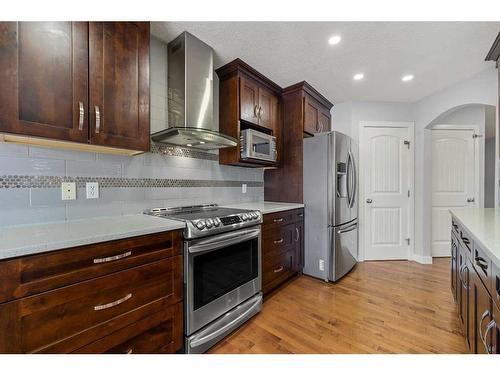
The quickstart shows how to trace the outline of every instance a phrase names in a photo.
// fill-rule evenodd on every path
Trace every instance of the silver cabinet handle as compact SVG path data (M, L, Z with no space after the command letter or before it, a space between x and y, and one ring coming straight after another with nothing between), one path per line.
M320 126L319 122L317 122L316 127L316 131L319 132L320 130Z
M131 255L132 253L132 251L127 251L127 252L120 254L108 257L102 258L97 258L93 259L93 263L96 264L109 262L124 258L125 258Z
M79 123L78 128L81 132L83 130L84 118L84 109L83 102L80 101L79 104Z
M95 131L97 135L100 131L100 125L101 119L99 106L95 106Z
M130 293L125 296L124 297L112 302L106 304L94 306L94 310L97 311L107 309L118 305L126 301L132 297L132 293Z
M369 204L371 204L373 202L372 199L368 198L367 200L366 198L366 203Z
M284 221L283 220L283 218L277 218L279 219L274 219L273 222L276 223Z
M483 322L486 317L490 316L490 314L491 314L489 310L486 310L481 317L479 324L479 335L482 342L485 347L486 348L487 348L487 344L486 343L484 335L483 337L482 326Z
M496 323L495 320L492 320L487 326L484 337L485 337L484 343L486 351L488 354L492 354L492 349L493 349L492 345L488 345L486 342L488 338L490 332L492 328L496 327Z
M274 244L278 244L283 243L284 239L282 238L278 239L280 240L276 240L275 239Z
M470 203L471 203L475 202L475 198L473 197L469 197L468 199L467 197L467 202Z
M295 228L296 233L297 237L296 236L295 242L299 242L298 241L300 238L300 233L298 228Z
M274 269L273 273L274 271L274 273L278 273L282 271L283 271L284 267L283 266L279 266L281 267Z
M262 117L263 112L264 114L264 109L263 111L262 107L259 106L259 113L258 111L260 120Z
M259 117L259 113L258 109L259 111L259 107L260 106L256 105L254 107L254 117L258 117L257 118Z
M128 348L130 349L126 350L125 354L132 354L133 352L133 348Z

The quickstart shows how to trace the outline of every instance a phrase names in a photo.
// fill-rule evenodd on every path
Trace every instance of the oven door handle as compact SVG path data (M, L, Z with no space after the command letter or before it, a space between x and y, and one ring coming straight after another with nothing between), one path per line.
M260 233L260 227L259 229L247 230L242 230L234 232L230 232L212 237L199 241L192 245L188 245L188 253L197 253L209 251L216 250L220 248L243 242L251 239L259 237Z

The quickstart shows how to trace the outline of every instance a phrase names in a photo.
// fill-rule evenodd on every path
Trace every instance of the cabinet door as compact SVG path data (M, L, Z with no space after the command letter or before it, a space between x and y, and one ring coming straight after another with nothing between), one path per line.
M494 322L491 328L491 340L492 338L491 353L494 354L500 354L500 310L499 306L494 303L493 304L492 308L493 312L493 320Z
M492 304L491 298L479 277L475 271L471 271L471 293L474 304L472 311L471 321L473 322L472 332L474 340L474 352L478 354L486 354L491 351L492 335L491 327L488 332L488 326L492 318L492 314L491 310Z
M259 87L258 91L259 105L258 113L259 119L259 125L263 127L267 128L273 131L273 135L275 135L276 129L278 122L278 98L270 91L264 88Z
M319 120L320 132L329 132L331 127L331 116L329 111L328 111L324 108L323 107L319 113Z
M304 221L300 220L295 223L295 231L294 235L295 247L295 264L297 272L302 272L304 265Z
M303 131L312 135L320 131L319 119L320 113L319 108L319 104L311 98L306 95L304 102L304 127Z
M149 121L149 23L119 22L91 22L89 26L90 110L91 115L90 126L91 143L101 145L135 150L148 151L150 138Z
M457 268L458 262L458 243L453 233L451 235L451 286L453 297L456 301L457 299L457 276L458 266Z
M459 298L459 315L461 323L463 333L466 339L466 343L469 350L470 350L470 330L469 307L469 297L470 281L471 269L473 273L470 263L467 262L467 258L465 250L463 250L462 246L459 246L459 278L457 288L458 286Z
M31 136L36 136L59 140L83 142L88 142L88 23L81 22L1 22L0 30L0 131Z
M259 121L258 114L258 100L259 102L258 84L254 81L248 78L241 76L240 79L240 119L250 122L258 126Z

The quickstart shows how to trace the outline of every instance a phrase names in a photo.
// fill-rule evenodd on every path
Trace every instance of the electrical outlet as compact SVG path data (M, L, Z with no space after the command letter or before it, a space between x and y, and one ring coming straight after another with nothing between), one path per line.
M62 200L75 200L76 198L76 183L74 182L62 182L61 185L62 196Z
M319 259L319 269L320 271L324 271L324 261L323 259Z
M245 194L247 193L247 184L242 184L242 193Z
M86 185L86 198L89 199L98 199L99 197L99 186L98 182L87 182Z

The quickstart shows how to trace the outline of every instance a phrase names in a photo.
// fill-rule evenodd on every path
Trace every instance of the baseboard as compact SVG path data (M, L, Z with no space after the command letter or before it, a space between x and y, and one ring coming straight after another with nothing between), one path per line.
M412 260L418 263L423 264L432 264L432 256L425 256L418 254L412 254L412 256L410 260Z

